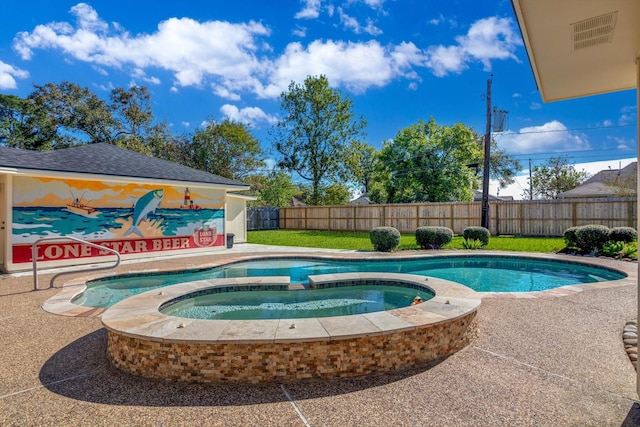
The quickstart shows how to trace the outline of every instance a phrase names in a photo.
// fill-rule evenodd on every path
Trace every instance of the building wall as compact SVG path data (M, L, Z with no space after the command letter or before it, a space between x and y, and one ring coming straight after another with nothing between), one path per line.
M32 260L32 243L43 237L47 238L72 236L114 249L124 255L147 255L151 253L173 253L177 251L225 248L225 190L200 187L115 181L24 176L12 176L9 200L10 227L5 233L9 255L4 269L28 269ZM38 247L38 261L47 264L66 263L82 259L93 260L110 254L75 242L42 242Z
M234 243L245 243L246 241L246 200L243 198L228 196L226 210L226 217L227 233L234 233Z

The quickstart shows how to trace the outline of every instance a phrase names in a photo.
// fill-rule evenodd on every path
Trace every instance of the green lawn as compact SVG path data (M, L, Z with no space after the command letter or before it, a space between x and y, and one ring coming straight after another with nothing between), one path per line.
M369 238L369 233L363 232L341 232L319 231L287 230L265 230L261 231L248 231L248 243L284 246L347 249L369 251L374 251ZM483 249L525 252L555 252L565 247L563 238L550 238L503 236L491 236L489 244ZM405 250L419 249L416 243L414 235L402 235L399 250ZM454 237L451 243L445 246L445 249L462 249L462 237Z

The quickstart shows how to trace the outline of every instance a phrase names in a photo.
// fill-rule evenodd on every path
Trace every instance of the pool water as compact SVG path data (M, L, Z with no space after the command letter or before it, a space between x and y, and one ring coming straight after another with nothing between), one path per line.
M430 293L400 286L375 285L358 285L352 286L285 291L278 290L260 291L225 292L211 293L188 298L159 310L166 315L198 319L233 320L252 319L311 318L361 314L395 309L409 306L417 294L425 301L433 297Z
M497 256L444 256L418 259L372 260L344 260L340 261L312 259L270 259L245 261L200 271L168 274L122 276L93 281L88 284L86 291L73 301L77 305L106 308L132 295L174 284L191 281L235 277L289 276L292 283L306 284L309 275L355 272L394 272L436 277L457 282L467 286L478 292L525 292L540 291L573 284L590 283L623 279L626 275L616 271L574 263L519 257Z

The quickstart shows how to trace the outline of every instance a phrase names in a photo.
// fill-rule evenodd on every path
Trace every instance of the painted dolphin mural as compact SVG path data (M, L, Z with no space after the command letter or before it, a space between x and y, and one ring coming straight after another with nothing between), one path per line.
M135 233L142 237L144 237L143 233L139 230L138 226L142 221L147 219L149 213L154 213L161 201L164 195L164 190L160 189L156 189L149 192L139 198L135 204L133 214L132 225L123 235L123 237L128 236L130 234Z

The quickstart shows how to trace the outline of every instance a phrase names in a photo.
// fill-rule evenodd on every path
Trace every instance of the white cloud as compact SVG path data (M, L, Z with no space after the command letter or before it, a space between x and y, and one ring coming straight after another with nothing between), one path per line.
M565 125L555 120L539 126L526 127L521 129L516 133L507 131L501 134L497 138L501 148L512 154L523 154L564 152L577 151L581 151L590 149L590 145L586 137L570 132Z
M186 121L182 121L181 124L184 127L189 128L190 126L190 122Z
M512 20L492 17L476 21L465 35L455 38L458 44L449 46L433 46L423 50L411 42L383 45L377 41L357 42L334 40L316 40L307 44L291 43L280 53L275 54L266 39L271 35L269 28L259 22L235 23L220 21L198 21L188 18L171 18L161 22L153 33L129 33L118 24L104 22L90 5L80 3L69 10L77 18L75 23L57 22L37 26L30 32L17 33L12 46L24 60L29 60L37 50L56 50L63 53L65 60L86 62L103 74L112 69L133 70L133 77L152 84L161 84L160 78L154 76L159 70L173 73L171 92L176 94L182 86L209 87L217 97L236 102L248 92L261 98L276 98L287 88L291 81L302 82L307 76L325 74L333 86L361 93L372 87L382 87L399 78L411 80L407 83L413 89L421 80L419 72L426 67L439 76L464 71L470 61L481 61L487 68L492 60L514 58L513 51L520 42L514 33ZM338 7L344 21L355 31L377 35L380 31L370 19L365 26L351 19ZM313 11L331 12L332 5L321 0L304 0L307 17ZM5 65L0 78L5 86L15 85L15 77L20 75L20 70L9 71ZM381 0L348 0L345 5L360 3L372 8L380 8L385 3ZM300 36L307 32L300 28Z
M314 19L319 17L322 0L303 0L304 6L302 10L295 14L295 19Z
M342 8L338 8L338 12L340 20L344 27L352 31L356 34L366 33L374 36L382 34L382 30L376 27L373 22L369 17L367 20L367 25L364 27L359 23L357 19L353 17L346 14Z
M329 41L314 41L306 47L299 43L292 43L287 46L285 52L274 64L274 70L270 77L270 83L263 89L262 96L267 97L278 97L282 91L286 89L291 81L301 82L309 75L325 75L333 86L342 86L354 92L359 93L364 91L370 87L382 87L398 76L416 78L416 74L410 67L421 63L424 59L419 50L411 43L404 43L398 46L383 47L376 41L371 41L364 43L358 43L327 40ZM367 68L361 65L367 63Z
M240 109L232 104L225 104L220 109L221 112L225 117L235 121L254 125L263 122L270 124L274 124L278 121L276 117L267 114L261 109L257 107L247 107Z
M386 0L362 0L363 4L364 3L373 9L380 9L384 4Z
M247 23L237 24L221 21L200 22L187 18L172 18L159 23L156 33L131 35L115 25L110 26L99 18L91 7L81 3L69 11L77 17L78 24L75 28L69 23L53 23L36 26L32 32L21 32L15 37L13 46L23 59L29 60L37 49L56 49L75 59L100 66L120 68L126 65L141 69L156 68L173 72L178 86L200 86L206 78L223 78L234 86L255 86L255 74L261 74L265 65L254 56L259 47L264 47L259 38L271 34L263 24L251 21Z
M216 85L212 86L213 92L213 93L222 98L234 101L238 101L242 98L241 97L238 93L232 92L226 88L222 86L214 86Z
M541 104L537 102L532 102L529 108L532 110L538 110L542 109L542 104Z
M132 77L135 79L139 79L145 82L150 84L157 85L161 83L160 79L154 76L147 76L144 70L140 68L135 68L132 73ZM135 82L131 84L136 86Z
M451 73L460 73L467 68L469 62L478 61L482 63L486 71L491 71L491 60L518 59L514 52L517 46L523 44L514 28L512 19L506 18L489 17L479 20L472 24L466 35L455 37L457 45L445 46L441 45L428 47L427 52L429 57L427 65L435 75L441 77Z
M76 16L79 28L94 33L100 33L108 31L108 24L101 20L96 11L92 7L85 3L79 3L71 8L70 12Z
M306 37L307 28L305 27L299 26L297 25L292 31L292 35L302 38Z
M428 24L437 26L438 25L446 21L442 13L436 18L434 18L427 21Z
M631 106L626 106L621 109L621 115L618 120L618 124L621 126L624 126L632 124L636 122L636 118L637 114L636 113L637 107Z
M610 120L604 120L602 124L603 127L609 127L613 126L613 122Z
M631 147L635 146L635 141L626 139L622 137L608 136L607 139L614 142L616 145L616 149L624 151L627 151L632 149Z
M17 85L16 78L26 78L30 75L28 72L20 69L4 62L0 60L0 89L4 90L9 89L16 89Z

